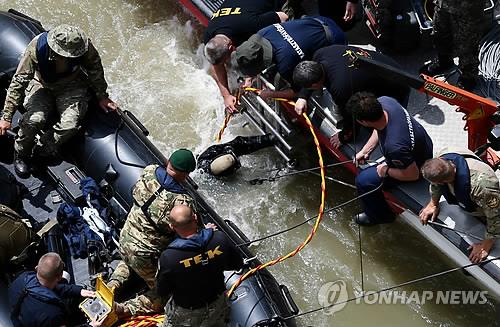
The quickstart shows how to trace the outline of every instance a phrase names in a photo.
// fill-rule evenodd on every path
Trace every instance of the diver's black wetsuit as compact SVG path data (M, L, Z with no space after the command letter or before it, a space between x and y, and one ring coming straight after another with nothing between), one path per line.
M239 136L229 142L221 144L212 145L199 155L197 160L198 164L198 168L209 174L210 172L210 164L217 158L226 154L232 154L236 157L243 155L250 154L256 151L273 145L273 140L271 135L267 134L268 135L251 136L247 137ZM239 168L239 163L237 163L234 169Z

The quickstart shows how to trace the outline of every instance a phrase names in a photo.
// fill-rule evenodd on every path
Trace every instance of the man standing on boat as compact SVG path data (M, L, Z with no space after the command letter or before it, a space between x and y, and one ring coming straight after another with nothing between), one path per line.
M89 86L97 97L100 107L104 110L115 110L117 106L108 96L104 72L98 52L82 30L76 27L68 25L60 25L49 31L36 36L28 45L14 75L8 90L4 107L0 119L0 135L5 134L10 127L15 112L22 109L26 91L28 99L25 106L26 111L23 116L15 143L15 159L14 166L17 174L24 177L29 174L29 168L26 162L31 158L36 141L36 135L44 128L48 118L54 114L59 115L59 119L53 127L44 133L41 140L45 154L52 155L57 154L59 146L69 140L78 130L88 107L89 94L88 90Z
M223 232L209 228L199 229L196 216L190 207L183 205L173 207L170 216L170 225L177 235L160 257L157 279L157 285L158 293L163 296L171 296L165 308L165 319L161 327L212 327L227 326L230 310L225 294L224 271L239 270L244 266L242 257L237 249Z
M485 163L471 151L464 149L457 151L450 151L445 149L439 157L426 161L421 170L423 177L431 183L430 188L431 200L420 213L420 218L423 224L427 224L428 220L434 221L439 213L439 203L442 194L449 204L457 204L465 211L475 216L481 217L486 220L486 233L483 241L473 244L469 247L471 251L469 258L472 262L477 263L485 259L488 255L496 240L500 235L500 187L498 178L490 166Z
M477 81L479 60L478 58L479 46L482 34L484 1L444 0L435 0L434 14L433 19L433 44L437 51L437 55L435 59L421 67L420 72L432 76L442 74L454 67L454 63L453 58L455 53L459 58L459 66L461 73L458 82L458 86L470 91L475 87Z
M280 10L287 1L249 0L225 0L217 11L213 15L205 31L203 43L205 44L204 51L205 56L211 65L211 73L217 84L224 99L225 108L230 112L236 111L236 98L231 94L228 83L226 64L229 60L231 54L237 47L260 29L275 23L285 22L288 18L287 14Z
M384 197L383 188L405 182L417 181L421 175L419 169L425 161L433 156L433 146L432 141L423 127L394 99L386 96L377 98L374 94L366 92L358 92L352 96L346 105L346 110L351 113L356 121L363 126L374 129L371 136L363 147L356 155L356 161L362 163L367 160L378 144L385 159L383 163L361 170L356 179L356 185L359 195L372 192L360 198L364 208L364 212L355 215L354 219L357 224L366 226L394 222L395 216Z
M195 209L194 201L182 184L196 167L196 162L192 152L186 149L180 149L173 152L165 166L153 165L147 166L133 188L132 194L134 199L134 204L121 231L119 242L122 260L110 278L107 286L118 288L129 278L129 268L133 269L146 283L149 289L146 293L140 295L117 306L117 313L121 317L162 311L166 301L158 295L155 289L158 260L162 252L174 238L175 234L170 227L170 211L174 206L183 204Z

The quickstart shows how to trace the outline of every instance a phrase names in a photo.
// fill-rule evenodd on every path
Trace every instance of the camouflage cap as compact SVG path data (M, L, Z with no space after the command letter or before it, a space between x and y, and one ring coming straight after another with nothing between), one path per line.
M47 41L50 48L57 54L63 57L71 58L75 58L79 57L83 55L87 52L88 48L88 39L84 32L80 29L70 25L64 24L56 27L48 32Z
M193 154L190 150L184 149L179 149L174 151L168 160L173 167L175 169L182 172L191 172L195 170L196 166L196 161Z
M271 43L265 38L258 34L254 34L236 49L236 60L240 70L244 75L252 77L257 76L262 71L272 64L273 50Z

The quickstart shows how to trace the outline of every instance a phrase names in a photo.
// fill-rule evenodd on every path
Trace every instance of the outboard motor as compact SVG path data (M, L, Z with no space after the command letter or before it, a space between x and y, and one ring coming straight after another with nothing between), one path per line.
M3 106L5 99L6 91L15 72L21 57L28 43L37 35L44 31L41 23L12 9L7 12L0 12L0 100L0 104Z

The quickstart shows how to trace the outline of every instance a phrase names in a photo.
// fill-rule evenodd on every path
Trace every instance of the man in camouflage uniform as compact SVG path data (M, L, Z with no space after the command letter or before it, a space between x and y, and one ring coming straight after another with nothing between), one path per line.
M470 90L474 88L478 74L478 60L479 44L481 36L484 2L480 1L444 0L434 0L435 6L433 20L433 42L437 52L437 58L433 61L423 66L419 72L432 76L442 74L454 66L453 58L454 52L459 58L459 67L461 71L461 75L458 81L458 86L465 89Z
M108 286L118 288L128 279L131 268L145 281L149 288L147 292L123 303L123 305L118 305L117 312L120 316L134 315L162 311L167 299L158 296L155 289L158 258L175 236L169 225L170 221L170 211L175 205L186 204L195 210L194 202L185 189L181 184L196 167L196 162L191 151L184 149L179 149L171 155L166 166L152 165L146 167L133 189L134 204L121 231L119 243L122 260L110 278Z
M21 221L22 218L13 210L2 204L0 204L0 275L5 272L4 269L12 258L20 255L30 244L34 235L29 227Z
M28 44L9 87L4 107L0 117L0 136L10 129L14 113L22 108L24 100L27 93L26 111L20 123L20 127L15 144L16 159L15 164L16 173L21 176L25 176L30 173L25 161L31 157L36 140L35 135L41 131L49 117L56 113L59 117L59 121L48 131L43 136L42 143L47 154L54 154L60 145L64 143L76 133L87 110L89 97L88 92L89 87L93 90L99 102L99 106L104 110L116 110L116 104L110 100L106 91L107 87L100 57L91 42L79 28L68 25L61 25L48 32L44 32L37 36Z
M493 246L496 239L500 237L500 190L499 181L493 170L470 151L466 150L452 151L444 150L439 157L428 160L421 169L423 177L431 183L430 188L431 200L420 213L420 219L424 225L429 219L433 221L439 212L439 201L442 194L450 204L456 204L473 215L486 218L486 231L484 240L470 246L471 252L469 258L472 262L477 263L485 259Z

